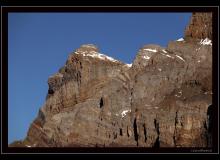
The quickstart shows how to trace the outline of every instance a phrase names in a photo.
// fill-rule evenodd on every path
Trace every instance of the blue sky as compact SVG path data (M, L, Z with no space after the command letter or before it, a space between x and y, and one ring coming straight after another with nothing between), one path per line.
M32 121L36 118L39 108L44 104L48 88L47 84L47 80L49 76L57 72L65 63L69 54L83 44L92 43L99 46L101 52L116 59L120 60L126 63L132 62L139 48L146 44L158 44L165 47L169 41L181 38L184 34L184 30L190 19L192 13L9 13L8 28L8 117L8 138L9 144L15 140L19 140L24 138Z

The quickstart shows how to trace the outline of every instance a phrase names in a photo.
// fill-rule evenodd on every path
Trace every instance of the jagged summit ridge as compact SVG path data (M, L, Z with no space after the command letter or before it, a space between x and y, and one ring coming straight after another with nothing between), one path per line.
M98 46L97 46L93 44L84 44L79 47L81 48L76 49L76 52L91 52L89 51L99 52L99 50Z
M92 44L87 44L83 45L73 53L78 54L85 56L96 58L100 59L101 60L108 60L114 62L118 62L120 61L116 60L115 59L104 54L99 53L99 51L98 47Z

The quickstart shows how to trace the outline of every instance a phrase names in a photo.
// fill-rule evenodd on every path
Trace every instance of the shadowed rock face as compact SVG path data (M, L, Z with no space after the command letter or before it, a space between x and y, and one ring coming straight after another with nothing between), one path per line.
M166 49L156 45L145 45L138 52L133 62L132 67L128 65L99 53L97 46L91 45L83 45L69 56L65 66L60 69L59 72L48 78L49 89L45 104L40 109L38 116L30 126L25 142L25 146L38 147L105 147L119 146L125 147L209 147L212 145L211 136L211 122L212 86L212 49L211 40L205 38L211 38L211 14L207 13L194 13L190 24L186 30L186 38L181 41L171 41ZM20 147L23 142L19 142ZM10 146L16 146L15 143Z

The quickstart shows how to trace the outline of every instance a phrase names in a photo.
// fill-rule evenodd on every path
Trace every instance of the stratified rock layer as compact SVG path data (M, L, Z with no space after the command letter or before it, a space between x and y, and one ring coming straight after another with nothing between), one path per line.
M190 25L186 30L186 39L181 41L173 41L169 43L167 48L163 48L157 45L145 45L139 51L131 67L130 66L99 53L97 46L91 45L83 45L68 57L66 64L55 75L51 76L48 80L49 87L46 101L44 105L40 110L38 116L31 125L25 140L26 146L37 147L118 147L209 147L212 145L211 130L212 91L212 53L211 36L210 30L205 31L205 25L210 29L211 15L207 14L197 13L193 15ZM195 29L200 31L195 33Z

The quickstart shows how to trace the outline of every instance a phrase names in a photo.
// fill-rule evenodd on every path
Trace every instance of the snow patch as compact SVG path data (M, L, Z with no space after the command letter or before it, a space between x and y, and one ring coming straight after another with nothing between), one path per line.
M152 52L157 52L157 50L155 49L144 49L144 50Z
M130 110L126 110L122 111L121 115L123 119L124 116L126 116L127 112L131 112L131 108Z
M201 47L197 48L199 49L196 49L197 53L199 51Z
M207 38L203 39L205 40L201 39L200 44L203 45L211 45L212 47L212 41L209 39Z
M174 55L183 61L185 62L185 61L181 56L177 55Z
M173 57L169 55L165 55L168 56L166 57L173 58Z
M151 58L148 56L143 56L143 58L149 60Z
M175 41L184 41L184 39L182 38L179 39Z
M161 54L170 58L174 59L174 57L170 56L171 55L161 53Z
M126 64L126 66L131 67L132 67L132 64Z
M74 53L78 54L82 54L84 56L96 58L98 58L102 60L107 60L115 62L118 62L118 60L116 60L113 58L108 56L94 51L90 51L89 53L85 54L85 52L80 52L82 53L76 52Z
M86 53L85 55L86 52L75 52L75 54L80 54L84 56L86 56Z
M165 53L167 53L167 51L163 49L162 51Z
M182 95L182 91L179 91L178 94L175 94L176 97L181 97Z

